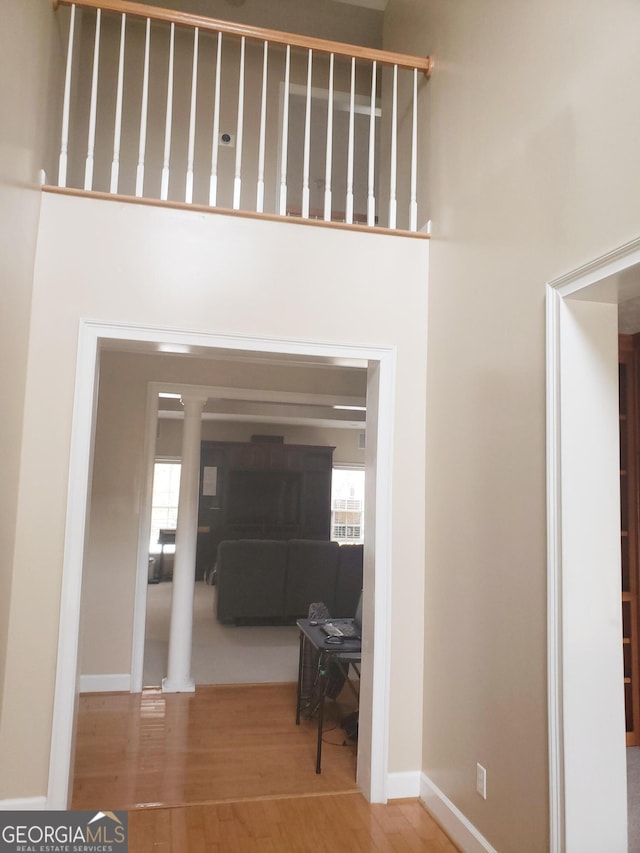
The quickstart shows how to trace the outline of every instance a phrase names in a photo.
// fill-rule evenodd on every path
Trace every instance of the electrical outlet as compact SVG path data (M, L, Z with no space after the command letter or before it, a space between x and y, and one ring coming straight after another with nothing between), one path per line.
M477 792L485 801L487 797L487 770L479 763L477 763L476 782L476 788Z

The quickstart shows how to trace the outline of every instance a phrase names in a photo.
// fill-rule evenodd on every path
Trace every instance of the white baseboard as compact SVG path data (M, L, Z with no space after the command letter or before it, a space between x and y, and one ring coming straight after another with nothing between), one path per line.
M122 674L86 675L80 675L79 686L80 693L103 692L130 692L131 678L129 673Z
M387 793L388 799L419 798L421 791L421 775L420 771L389 773L387 777Z
M0 800L0 811L42 811L48 809L47 797L35 797L11 799L6 799Z
M427 809L455 843L465 853L498 853L495 849L462 813L426 775L422 773L420 798Z

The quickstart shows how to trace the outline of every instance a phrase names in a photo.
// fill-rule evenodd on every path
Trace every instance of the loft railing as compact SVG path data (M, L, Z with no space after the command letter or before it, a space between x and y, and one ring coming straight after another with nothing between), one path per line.
M432 60L232 23L121 0L54 0L54 6L70 6L58 176L58 187L244 211L275 214L416 232L418 228L418 172L419 84L431 72Z

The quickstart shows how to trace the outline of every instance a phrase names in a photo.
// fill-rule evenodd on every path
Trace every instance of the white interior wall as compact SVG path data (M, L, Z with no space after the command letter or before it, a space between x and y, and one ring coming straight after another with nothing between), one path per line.
M16 528L18 594L31 621L15 625L9 639L20 653L12 663L9 689L14 700L3 721L0 749L0 796L31 796L45 792L55 670L58 611L50 602L59 601L65 525L65 510L79 321L81 317L177 329L210 330L219 335L246 335L270 338L387 346L396 349L393 451L392 578L393 593L406 602L402 625L411 620L419 633L423 629L419 592L422 588L424 539L416 518L424 511L423 449L426 342L425 326L428 243L420 240L319 229L288 223L261 222L186 211L176 211L46 194L43 200L36 267L25 413L23 491ZM390 772L416 771L419 765L422 655L406 655L394 644L391 654L390 716L393 739L389 759ZM134 481L130 496L112 511L117 514L139 511L141 482ZM44 502L50 508L35 538L31 524L35 508ZM49 570L35 589L28 567L46 562ZM51 463L45 483L41 479L39 461L43 452ZM47 434L40 429L42 405L49 411ZM29 673L18 663L29 648ZM36 643L29 626L34 620L40 625ZM405 512L405 494L411 494L411 512ZM126 573L133 567L116 565L116 571ZM107 611L114 602L105 597L103 605Z
M637 34L640 30L640 6L624 1L608 5L570 0L559 8L552 0L523 4L390 0L385 15L385 46L435 56L435 70L426 90L429 106L424 155L431 217L427 450L424 773L497 850L536 853L549 845L546 631L545 348L544 311L546 282L637 237L640 181L634 140L640 138L640 114L627 106L636 99ZM476 762L488 768L488 795L485 801L476 792Z
M363 6L345 4L331 0L271 0L267 3L262 0L249 0L239 5L234 5L222 0L172 0L171 8L182 11L261 27L373 47L381 47L382 38L383 16L381 11ZM144 0L148 5L165 6L165 0Z
M0 136L0 289L1 293L0 326L0 393L3 403L0 425L0 445L3 451L2 480L0 487L0 540L2 547L0 566L0 695L3 705L12 701L12 693L4 689L5 661L10 668L19 665L20 650L9 646L9 620L27 621L28 617L20 613L20 600L13 598L15 527L19 497L23 418L28 365L28 351L34 263L40 206L39 171L50 165L48 114L58 103L53 90L58 79L56 63L59 59L59 43L52 5L35 0L1 0L0 5L0 114L3 118ZM20 761L19 753L12 752L12 762ZM44 754L39 763L47 763Z

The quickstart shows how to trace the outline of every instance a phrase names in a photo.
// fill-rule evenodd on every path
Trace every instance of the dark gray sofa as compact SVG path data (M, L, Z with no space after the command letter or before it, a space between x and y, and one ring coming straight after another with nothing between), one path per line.
M333 616L350 616L354 614L362 584L363 568L363 545L339 545L335 542L296 539L285 541L273 540L241 539L222 541L218 547L216 569L216 615L219 622L242 624L293 624L297 618L305 617L312 602L323 601Z

